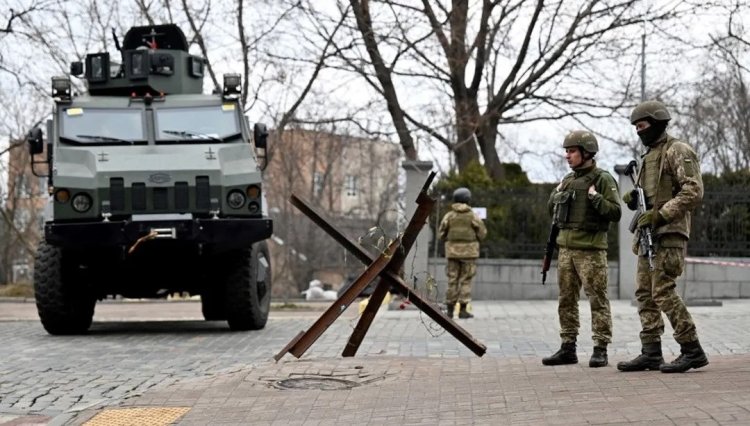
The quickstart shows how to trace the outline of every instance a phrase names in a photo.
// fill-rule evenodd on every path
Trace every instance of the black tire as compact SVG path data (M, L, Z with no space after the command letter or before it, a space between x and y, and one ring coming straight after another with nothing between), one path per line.
M244 249L231 252L228 256L228 273L225 286L227 321L231 330L239 331L250 330L258 330L265 327L269 314L271 294L271 272L270 259L267 244L263 241L257 243L250 249Z
M86 291L85 283L80 280L77 273L77 264L72 256L67 254L60 248L49 245L44 241L39 244L35 259L34 282L35 299L39 315L43 326L48 333L54 335L60 335L83 334L88 330L92 322L96 301L96 297Z

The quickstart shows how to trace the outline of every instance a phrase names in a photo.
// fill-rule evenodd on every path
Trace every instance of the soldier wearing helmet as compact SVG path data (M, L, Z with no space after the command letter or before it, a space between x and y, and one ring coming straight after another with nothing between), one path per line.
M619 222L621 211L616 180L608 172L597 167L594 157L599 150L596 138L591 132L578 130L569 133L564 139L565 157L572 170L552 192L548 205L554 220L560 230L556 242L559 249L557 270L559 290L558 309L560 326L561 348L551 356L543 358L542 364L549 365L574 364L578 362L576 344L579 326L578 302L582 286L589 299L592 318L593 352L589 362L589 367L603 367L608 364L607 347L612 337L612 323L610 305L608 298L607 233L611 222Z
M647 151L642 156L637 181L644 193L648 210L637 217L638 229L634 237L633 252L639 254L638 233L645 227L651 228L656 249L653 272L649 268L646 257L639 256L636 280L636 296L642 329L640 335L642 346L641 355L630 361L618 363L617 368L622 371L660 370L665 373L682 372L708 365L708 360L699 342L695 324L683 301L676 291L676 280L683 273L685 252L690 230L691 211L701 202L703 194L703 184L697 155L691 146L667 133L666 129L671 116L665 105L657 100L642 102L633 109L630 119ZM681 355L668 365L664 363L661 347L661 336L665 332L661 312L666 314L674 331L674 337L681 347ZM624 194L623 200L631 210L636 210L635 193L631 191Z
M664 104L655 100L652 100L643 102L634 108L631 114L630 123L635 125L639 137L644 145L648 147L652 145L660 139L665 133L668 123L671 119L671 115Z
M467 305L470 301L472 280L476 273L476 260L479 256L479 242L486 237L487 231L483 222L470 207L471 193L468 188L461 187L454 191L452 208L443 218L439 226L438 234L440 239L445 242L445 255L447 259L446 272L448 279L448 285L445 302L448 316L452 318L456 303L461 304L458 316L462 319L474 317L467 309Z

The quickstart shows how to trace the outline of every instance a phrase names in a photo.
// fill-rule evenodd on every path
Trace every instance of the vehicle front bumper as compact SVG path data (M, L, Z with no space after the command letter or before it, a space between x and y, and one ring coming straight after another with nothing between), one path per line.
M140 239L164 239L197 244L218 246L227 249L248 247L254 243L269 238L274 230L272 220L267 218L218 218L214 219L193 219L181 220L177 219L153 220L134 220L64 223L50 222L45 223L45 238L48 244L55 246L76 248L95 247L130 246Z

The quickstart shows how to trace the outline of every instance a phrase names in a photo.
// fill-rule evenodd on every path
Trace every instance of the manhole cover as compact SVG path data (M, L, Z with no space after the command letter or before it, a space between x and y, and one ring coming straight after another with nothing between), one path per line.
M300 377L298 378L291 378L277 381L276 384L278 388L285 389L321 390L341 390L350 389L359 386L359 383L353 381L342 379L327 377Z

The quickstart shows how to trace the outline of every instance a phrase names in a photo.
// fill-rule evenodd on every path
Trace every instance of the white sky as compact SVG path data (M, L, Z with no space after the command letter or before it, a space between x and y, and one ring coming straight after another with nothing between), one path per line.
M511 144L498 146L502 162L519 162L533 182L549 182L559 180L567 171L560 146L567 131L582 127L577 122L567 121L501 126L500 131ZM310 98L310 105L306 105L307 114L314 115L316 110L344 110L354 105L364 106L373 92L369 86L352 76L327 70L313 91L318 100ZM6 73L0 72L0 102L5 107L0 113L0 118L5 124L0 126L0 150L7 145L9 135L18 135L19 130L8 123L24 114L24 109L30 109L37 113L51 110L51 101L48 97L40 101L23 95L32 91L31 87L18 88L17 82ZM647 82L659 79L680 79L687 81L695 79L700 71L696 64L706 58L686 55L680 63L666 63L660 62L665 34L660 34L658 42L649 40L647 56ZM42 88L48 87L50 77L65 71L43 60L45 53L27 45L3 46L4 38L0 38L0 53L3 61L12 60L16 64L26 64L29 72ZM295 99L295 92L283 89L291 84L301 84L307 75L295 71L294 67L280 67L267 71L254 64L254 79L250 85L256 85L261 73L276 78L261 96L277 110L283 110ZM232 41L233 31L216 24L216 30L209 33L207 42L213 43L211 53L221 80L221 73L241 71L241 64L236 61L237 44ZM589 121L585 123L598 133L614 139L631 141L632 146L638 146L637 137L625 118ZM686 21L684 29L695 40L697 45L706 44L709 34L720 31L724 16L708 13ZM632 154L601 137L598 159L600 166L611 171L615 164L628 163ZM427 141L417 139L421 159L437 161L439 170L446 171L450 160L445 148L438 141L426 146ZM425 98L423 90L412 91L404 90L400 95L403 102L427 106L434 104L435 109L450 107ZM0 11L0 21L5 22L6 10L12 7L19 11L35 0L6 0ZM310 45L285 46L281 42L277 53L312 55ZM269 6L265 1L248 6L254 23L266 22L264 16L254 9ZM251 121L271 121L260 104L250 112ZM381 103L379 111L373 111L371 120L392 127L390 118L384 114ZM81 5L69 0L55 5L80 9ZM88 44L93 50L98 47L97 43L77 41L82 44ZM320 7L331 6L335 2L316 2ZM627 52L633 58L637 58L640 52ZM125 8L134 9L133 4L125 3ZM210 82L207 78L205 86L209 92ZM310 27L309 23L301 22L301 26ZM650 34L657 29L647 28ZM132 22L140 25L146 22ZM623 116L630 111L622 111Z

